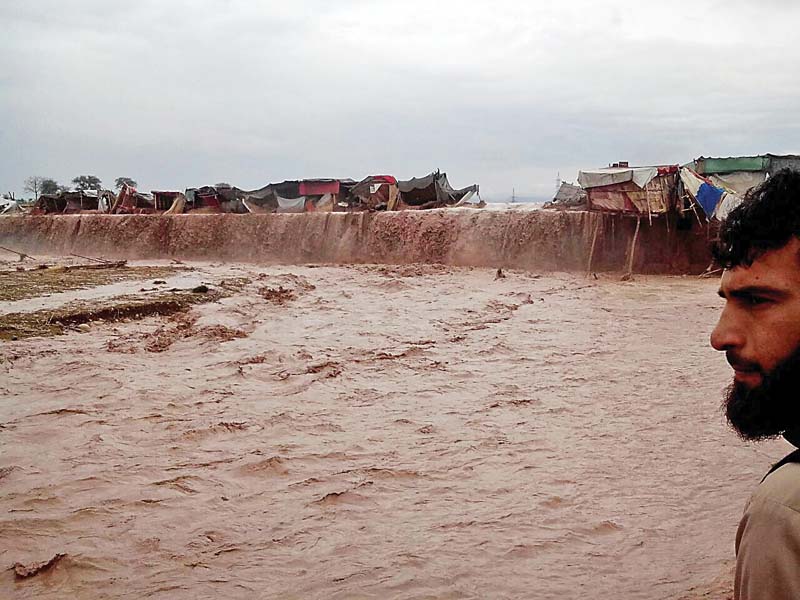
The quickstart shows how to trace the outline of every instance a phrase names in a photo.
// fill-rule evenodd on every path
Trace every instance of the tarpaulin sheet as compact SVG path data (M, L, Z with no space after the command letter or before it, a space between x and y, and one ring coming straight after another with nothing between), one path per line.
M694 200L698 203L709 218L714 216L720 202L726 194L723 189L713 185L709 179L702 177L688 167L683 167L680 171L680 177L685 189Z
M708 217L712 217L725 191L709 183L703 182L700 186L697 193L696 200L700 205Z
M691 169L684 167L680 169L680 177L686 191L690 194L692 198L696 198L698 192L701 185L705 182L705 178L702 178Z
M562 182L556 194L553 199L553 203L578 203L586 200L586 192L579 186L574 185L567 182Z
M477 190L471 190L467 192L455 206L462 206L472 204L478 204L482 201L479 195L477 195Z
M580 171L578 175L578 183L585 189L600 187L628 182L632 182L638 187L643 189L650 181L658 175L658 167L636 167L634 168L608 168L585 171Z
M766 172L762 171L741 171L733 173L710 175L709 178L713 184L728 191L738 195L743 195L750 189L764 182L766 178Z
M305 211L305 202L306 198L303 196L296 198L284 198L276 195L278 206L277 213L301 213Z
M730 173L740 171L758 171L765 170L769 167L770 161L768 156L748 156L746 157L708 158L702 157L695 160L696 170L698 174L703 175L726 173Z
M434 172L425 177L396 182L404 203L410 206L422 206L427 204L429 208L433 202L444 206L455 204L471 191L479 192L478 186L474 185L459 189L455 189L450 185L446 173Z
M727 192L731 192L742 196L751 188L765 182L768 174L764 171L738 171L735 173L721 173L718 175L709 175L708 177L714 185L723 189Z
M340 182L337 180L305 180L300 182L299 187L299 195L312 196L328 194L338 194L340 190Z
M419 178L413 178L409 180L399 181L397 182L400 193L408 193L413 191L427 188L433 185L438 175L437 173L432 173L427 176Z
M628 182L606 186L589 188L587 192L589 209L624 213L645 214L658 214L666 212L669 208L669 200L670 190L674 185L656 185L654 181L643 190L629 180ZM666 183L659 178L658 183Z
M318 212L332 212L334 207L335 199L335 194L325 194L318 198L311 206L313 211Z
M726 193L718 204L713 216L720 221L724 220L732 210L742 202L742 197L733 194Z

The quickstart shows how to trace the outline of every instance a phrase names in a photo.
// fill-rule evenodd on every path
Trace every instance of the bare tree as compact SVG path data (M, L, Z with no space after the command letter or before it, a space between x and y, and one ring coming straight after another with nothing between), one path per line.
M56 194L59 190L59 185L54 179L46 177L36 176L31 176L26 179L24 183L24 190L33 194L36 200L41 194Z

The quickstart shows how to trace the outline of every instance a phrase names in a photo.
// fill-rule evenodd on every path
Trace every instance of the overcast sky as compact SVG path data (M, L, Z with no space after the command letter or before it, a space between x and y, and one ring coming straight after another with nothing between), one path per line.
M388 173L404 179L441 168L456 188L479 182L483 196L498 199L512 194L547 196L553 194L557 175L574 181L578 169L602 166L621 159L640 164L685 162L695 157L800 152L800 4L792 0L659 2L601 1L337 0L333 1L149 0L122 2L103 0L2 0L0 8L0 191L22 192L24 179L32 174L52 177L64 184L79 174L96 174L110 188L118 175L135 178L141 189L180 189L223 181L248 189L291 178L352 177Z

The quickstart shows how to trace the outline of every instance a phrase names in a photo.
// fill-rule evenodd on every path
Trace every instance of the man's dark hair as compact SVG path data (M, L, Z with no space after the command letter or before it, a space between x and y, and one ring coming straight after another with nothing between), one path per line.
M800 171L785 168L777 172L763 183L747 192L741 204L731 211L720 227L718 238L712 246L712 253L719 266L728 269L742 265L749 266L763 253L783 247L793 236L800 238Z

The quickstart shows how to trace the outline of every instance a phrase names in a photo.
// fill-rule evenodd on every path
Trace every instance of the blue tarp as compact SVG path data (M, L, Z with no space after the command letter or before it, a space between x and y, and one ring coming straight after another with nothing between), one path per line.
M705 182L703 182L700 186L696 196L696 200L702 207L708 217L711 218L724 192L722 189Z

